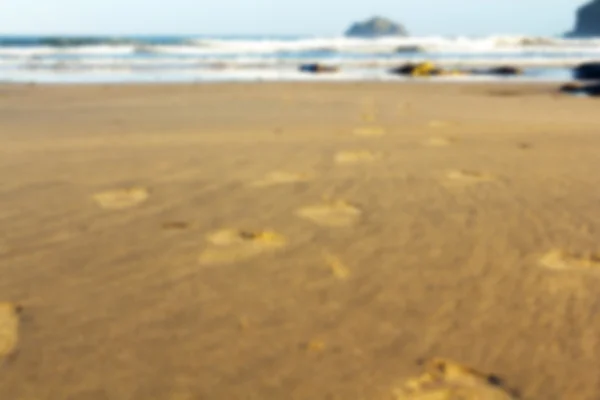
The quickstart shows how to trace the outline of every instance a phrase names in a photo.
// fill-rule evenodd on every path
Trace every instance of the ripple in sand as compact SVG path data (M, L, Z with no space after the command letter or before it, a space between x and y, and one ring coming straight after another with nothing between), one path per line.
M230 229L225 229L209 234L206 239L208 243L207 247L201 254L199 258L200 264L207 265L228 264L247 260L265 253L273 252L282 248L287 244L285 238L278 234L270 231L254 232Z
M359 136L371 137L372 136L381 136L386 134L386 132L384 128L376 126L366 126L362 127L359 127L353 130L354 135Z
M328 203L310 206L302 208L297 211L297 215L305 219L312 221L318 225L330 227L344 227L349 226L355 223L361 215L361 211L357 208L343 201L338 201L336 202Z
M311 180L312 176L309 174L294 173L277 171L267 174L264 178L250 183L249 186L254 187L264 187L276 185L291 184L301 182L305 182Z
M394 391L396 400L515 400L519 397L515 392L505 386L501 379L494 375L486 374L473 369L448 360L438 359L433 359L426 362L424 373L418 377L410 379L400 388Z
M544 255L540 260L540 264L544 267L549 269L567 271L569 270L578 271L600 273L600 254L594 253L583 254L571 253L560 250L553 250Z
M19 334L20 316L21 308L13 303L5 302L0 302L0 360L13 354L16 350L18 344Z
M339 164L352 164L359 163L372 162L381 158L380 154L375 154L371 152L366 150L360 151L344 151L338 152L335 156L335 162Z
M116 189L94 194L93 198L100 207L104 209L115 210L131 208L136 206L146 201L149 197L149 192L147 188L141 187L129 187L131 188Z
M488 173L476 171L466 170L450 170L445 174L444 184L447 186L464 186L477 184L482 183L491 182L495 180L494 176Z

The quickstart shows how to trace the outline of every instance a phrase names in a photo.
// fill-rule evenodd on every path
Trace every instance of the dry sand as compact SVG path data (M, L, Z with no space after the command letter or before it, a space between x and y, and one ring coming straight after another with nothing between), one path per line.
M593 254L600 251L600 117L598 100L556 96L548 86L389 84L211 84L171 86L0 86L0 301L19 303L23 308L18 326L12 311L0 319L7 350L19 344L0 365L0 400L122 400L345 399L375 400L442 397L401 397L402 386L422 370L415 361L440 356L499 376L527 400L595 400L600 399L600 259ZM445 378L451 382L481 382L478 373L463 379L454 366Z

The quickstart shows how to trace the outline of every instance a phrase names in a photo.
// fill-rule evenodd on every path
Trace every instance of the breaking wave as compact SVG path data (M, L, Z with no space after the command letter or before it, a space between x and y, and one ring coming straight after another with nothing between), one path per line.
M575 39L505 35L482 37L444 37L440 36L361 39L338 37L194 37L158 36L99 37L70 37L0 36L0 80L9 80L17 76L35 79L42 75L58 80L83 73L102 74L127 74L128 79L135 80L140 74L149 72L163 76L170 74L192 74L206 76L218 75L268 77L273 79L296 75L299 64L306 63L325 63L340 66L342 71L334 77L351 76L357 78L386 77L387 69L405 62L431 61L448 66L479 66L505 64L529 68L564 69L585 61L600 60L600 39Z
M519 36L493 36L480 38L460 37L421 37L366 39L355 39L338 37L326 38L287 38L283 39L263 38L252 38L248 39L236 38L225 39L221 38L165 37L20 37L5 36L0 38L0 56L29 56L55 54L171 54L194 55L259 54L311 53L330 54L394 54L412 52L432 53L445 52L527 52L564 53L585 52L600 53L600 39L571 39Z

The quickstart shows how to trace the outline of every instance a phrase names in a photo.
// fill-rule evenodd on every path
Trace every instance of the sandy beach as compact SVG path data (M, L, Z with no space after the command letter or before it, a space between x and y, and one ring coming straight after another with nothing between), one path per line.
M600 396L600 256L600 161L600 123L597 100L556 94L556 86L537 84L320 83L262 84L42 86L0 85L0 300L22 305L16 344L8 346L0 365L0 399L13 400L237 400L403 400L397 393L407 379L420 373L419 359L442 357L500 376L526 400L597 400Z

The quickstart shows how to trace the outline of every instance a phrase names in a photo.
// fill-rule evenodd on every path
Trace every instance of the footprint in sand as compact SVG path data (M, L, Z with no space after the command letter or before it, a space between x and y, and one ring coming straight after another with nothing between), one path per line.
M376 126L366 126L362 127L359 127L353 130L354 135L363 137L367 137L382 136L386 134L386 132L384 128Z
M188 222L182 221L169 221L167 222L162 223L162 229L168 231L177 231L189 229L190 225Z
M255 232L229 229L225 229L209 234L206 239L208 243L207 247L201 254L199 258L200 265L210 265L229 264L246 260L267 253L273 252L282 249L286 244L285 238L274 232L269 231Z
M0 361L5 358L9 357L15 353L18 343L21 307L12 303L6 302L0 302Z
M377 160L381 158L381 155L365 150L359 151L344 151L338 152L335 156L335 162L339 164L351 164L372 162Z
M528 150L532 148L533 148L533 144L528 142L521 142L517 144L517 146L518 148L524 150Z
M326 343L323 341L319 339L313 339L305 343L302 343L302 348L306 351L310 353L318 353L323 352L326 348Z
M466 170L449 170L446 174L442 183L446 186L466 186L483 183L491 182L495 180L495 178L493 175L483 172L474 171Z
M581 254L568 252L560 250L552 250L544 255L540 260L541 265L546 268L559 271L577 271L595 273L600 274L600 254L594 253Z
M249 186L252 187L264 187L276 185L293 184L293 183L304 182L308 181L312 179L312 175L308 174L294 173L277 171L267 174L264 178L250 183Z
M104 209L115 210L131 208L136 206L146 201L149 196L149 190L143 187L131 187L129 188L116 189L94 194L93 198L100 207Z
M424 144L427 146L432 147L444 147L449 146L457 142L457 139L450 137L432 137L427 140Z
M497 376L484 373L448 360L440 359L433 359L426 362L423 375L410 379L398 389L394 390L395 400L505 400L518 400L518 394L513 390L505 386L504 382Z
M436 129L445 128L458 125L456 123L449 121L435 120L431 120L433 121L429 121L428 126L430 128Z
M340 280L344 280L348 279L350 275L350 271L346 266L338 257L331 254L325 251L324 256L325 262L331 273L336 279Z
M377 115L375 111L363 111L362 116L362 120L367 123L371 123L376 121L377 117Z
M309 220L318 225L329 227L345 227L353 225L358 219L362 213L359 209L343 201L339 201L335 202L327 203L305 207L297 210L297 215L302 218Z

